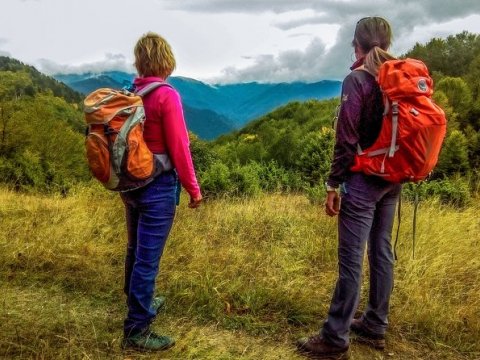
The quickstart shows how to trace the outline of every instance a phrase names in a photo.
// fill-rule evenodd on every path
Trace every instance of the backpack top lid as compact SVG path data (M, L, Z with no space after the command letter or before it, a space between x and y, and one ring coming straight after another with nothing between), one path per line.
M130 92L122 90L120 91L108 88L101 88L94 91L87 96L84 101L84 110L86 117L85 117L87 124L103 124L107 123L120 111L131 108L131 109L143 106L141 97Z
M378 78L378 82L383 93L393 100L398 98L405 97L425 96L430 97L433 93L433 81L429 74L427 67L422 61L408 58L400 60L390 60L383 63L379 69Z

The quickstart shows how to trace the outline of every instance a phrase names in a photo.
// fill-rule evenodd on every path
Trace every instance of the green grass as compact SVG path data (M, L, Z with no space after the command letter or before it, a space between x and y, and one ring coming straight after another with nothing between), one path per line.
M209 202L197 210L188 209L183 198L163 257L157 282L158 292L167 295L167 310L158 317L153 326L156 331L175 336L178 345L160 355L120 351L125 298L122 292L124 250L126 243L122 204L116 195L94 187L79 188L67 197L16 194L5 189L0 190L0 349L0 357L8 359L218 359L302 359L294 350L294 339L318 330L326 314L336 278L336 221L323 215L323 207L311 205L305 197L292 195L263 195L253 199L241 200L221 199ZM403 220L398 249L399 259L395 267L396 278L386 352L378 352L354 343L351 347L351 359L480 359L480 226L478 205L461 210L442 206L433 201L420 204L415 260L412 256L411 231L412 208L408 203L403 206ZM363 300L369 286L365 282Z

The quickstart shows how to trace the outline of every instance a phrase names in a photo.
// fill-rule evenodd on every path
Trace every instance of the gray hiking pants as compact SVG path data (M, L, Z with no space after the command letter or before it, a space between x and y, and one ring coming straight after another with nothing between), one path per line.
M373 333L384 334L386 330L390 296L393 286L393 265L394 261L390 242L396 206L402 185L389 183L377 177L369 176L359 173L353 173L341 188L342 194L342 202L338 222L338 233L339 245L338 249L339 275L327 318L321 331L322 336L329 342L341 347L349 346L349 328L359 303L363 262L365 247L368 241L368 258L370 270L370 285L368 303L362 317L365 324Z

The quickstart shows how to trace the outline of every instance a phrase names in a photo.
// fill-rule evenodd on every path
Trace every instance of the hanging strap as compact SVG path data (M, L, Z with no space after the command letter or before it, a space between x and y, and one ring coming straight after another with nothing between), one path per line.
M419 196L418 191L420 184L419 182L415 188L414 206L413 221L413 230L412 235L413 233L412 240L413 244L412 251L412 258L415 259L415 255L416 235L416 230L417 216L419 201Z
M419 200L419 189L421 182L415 186L414 191L415 195L414 196L414 207L412 229L412 258L415 259L416 235L417 216L418 212ZM397 252L396 250L399 237L400 228L401 222L401 211L402 197L400 192L397 210L397 215L398 221L395 239L394 246L394 259L398 261Z

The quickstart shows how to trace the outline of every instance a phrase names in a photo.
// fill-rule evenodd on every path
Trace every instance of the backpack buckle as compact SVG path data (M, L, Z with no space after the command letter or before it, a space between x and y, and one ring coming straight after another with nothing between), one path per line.
M398 102L393 102L392 105L392 114L397 114L399 113L398 108Z

